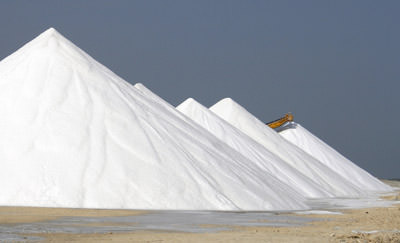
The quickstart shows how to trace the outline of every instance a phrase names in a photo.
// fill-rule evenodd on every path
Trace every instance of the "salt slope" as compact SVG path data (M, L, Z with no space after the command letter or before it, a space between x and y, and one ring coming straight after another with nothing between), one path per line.
M89 56L53 29L49 29L8 57L0 62L0 205L101 208L172 209L257 210L298 209L306 208L303 197L281 182L253 165L245 164L248 160L207 132L187 123L177 116L165 110L163 104L150 99Z
M392 191L391 187L383 183L361 168L346 158L341 154L299 124L292 122L287 124L279 134L289 141L305 151L336 172L340 174L347 179L350 180L359 185L363 185L363 188L368 191L377 192Z
M160 107L159 113L165 112L173 114L181 120L185 121L186 124L199 131L199 134L211 135L212 137L216 138L214 134L209 133L208 131L201 127L195 122L184 114L180 112L167 102L140 83L138 83L133 86L142 93L146 97L152 100L158 104ZM271 174L269 170L265 166L258 164L250 163L249 158L245 157L243 163L247 166L253 167L261 173L261 177L265 180L273 180L272 184L276 184L275 190L278 190L278 198L281 195L287 198L287 195L289 195L290 200L300 201L300 199L303 200L304 198L297 190L293 190L293 187L288 188L286 181L282 184L275 183L276 176ZM229 149L226 148L222 150L229 150L233 149L224 142L220 146L219 144L217 150L221 151L222 146L228 146ZM232 150L235 151L231 155L238 158L243 158L242 154L239 155L237 150ZM189 134L196 139L202 138L193 134ZM283 199L281 203L287 204L287 199ZM175 123L175 120L170 122ZM247 177L242 179L248 179Z
M220 101L211 107L210 110L263 145L272 152L277 155L283 160L291 165L326 190L337 196L356 197L365 194L361 188L355 185L317 160L313 157L285 139L272 129L267 126L246 110L230 98L227 98Z
M328 197L333 195L322 189L315 183L291 166L269 151L263 146L215 114L192 98L188 98L176 108L184 114L191 118L203 127L251 160L251 162L256 164L264 168L279 179L296 189L298 192L307 197Z

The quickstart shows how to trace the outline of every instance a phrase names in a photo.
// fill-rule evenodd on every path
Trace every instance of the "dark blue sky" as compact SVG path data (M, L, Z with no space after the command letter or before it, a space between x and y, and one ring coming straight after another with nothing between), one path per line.
M52 1L30 1L3 1L0 5L0 59L4 58L48 28L53 27L100 62L131 83L141 82L173 105L177 105L188 97L193 97L206 106L210 106L222 98L231 97L263 121L271 121L289 111L293 112L296 120L357 164L376 176L386 178L400 178L399 142L400 132L396 125L400 117L398 91L400 87L400 1L237 1L150 1Z

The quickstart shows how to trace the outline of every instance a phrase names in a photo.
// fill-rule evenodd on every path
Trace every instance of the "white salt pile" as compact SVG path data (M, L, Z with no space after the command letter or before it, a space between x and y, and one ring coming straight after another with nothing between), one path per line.
M362 187L363 185L357 186L325 165L320 162L316 159L285 139L272 129L259 120L245 109L231 99L227 98L220 101L211 107L210 110L242 131L264 146L283 160L291 165L312 180L322 188L332 193L336 196L357 197L364 194Z
M361 168L346 158L338 152L317 137L299 124L292 122L287 124L279 134L283 136L283 137L308 153L333 170L341 175L345 178L352 181L357 184L363 186L364 190L374 192L379 191L377 192L391 191L392 188L383 183Z
M318 185L287 163L282 160L263 146L227 122L190 97L176 108L205 128L210 132L219 138L251 160L249 163L255 163L260 166L265 168L279 179L285 182L306 197L326 197L333 196L328 192L323 190Z
M212 112L192 99L188 100L176 109L141 84L131 85L96 61L53 29L49 29L11 55L0 62L0 205L15 206L154 209L219 210L296 210L309 209L305 199L340 196L355 197L362 195L364 190L351 182L367 184L370 191L387 191L389 187L383 186L363 170L331 151L329 146L302 130L289 136L290 130L284 131L289 142L230 99L226 99L211 107Z
M0 63L0 205L28 206L113 208L160 209L262 210L288 210L309 208L304 204L304 197L269 173L265 168L255 163L250 163L247 158L155 96L132 86L93 59L54 30L49 29Z

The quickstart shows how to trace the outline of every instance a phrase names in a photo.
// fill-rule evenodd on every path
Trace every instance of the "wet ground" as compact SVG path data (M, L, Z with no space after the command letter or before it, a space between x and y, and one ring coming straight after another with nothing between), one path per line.
M29 241L42 240L37 237L22 237L21 234L54 233L88 234L101 233L110 233L127 232L140 230L173 231L196 233L216 232L228 229L233 226L270 226L285 227L296 226L320 219L304 217L284 215L275 213L263 212L227 212L205 211L150 211L149 213L140 215L111 217L65 217L55 220L51 220L42 222L26 223L22 223L10 225L0 225L0 240L24 240Z
M269 226L278 227L290 227L303 225L311 222L327 220L323 217L310 217L310 214L341 214L337 210L341 209L375 207L387 207L397 202L380 199L376 196L361 198L343 198L327 199L309 200L309 205L313 210L294 212L296 214L289 214L289 212L232 212L210 211L149 211L141 213L137 215L132 215L133 210L126 210L116 216L115 215L78 216L84 214L79 213L71 214L70 212L50 219L44 219L30 222L26 221L10 223L6 220L4 224L0 224L0 241L40 241L45 239L43 238L31 235L40 234L96 234L117 233L141 231L176 232L201 233L212 233L229 230L236 226L255 227L265 227ZM13 213L8 217L16 217Z

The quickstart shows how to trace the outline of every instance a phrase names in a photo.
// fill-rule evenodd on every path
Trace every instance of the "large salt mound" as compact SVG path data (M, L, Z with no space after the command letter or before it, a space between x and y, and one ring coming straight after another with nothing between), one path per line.
M269 151L263 146L227 122L193 99L189 98L177 107L177 109L195 121L213 134L244 155L251 160L251 162L263 167L278 178L294 188L303 195L307 197L328 197L332 195L318 187L318 185L291 166Z
M336 172L340 174L347 179L352 181L357 184L362 185L365 190L374 192L391 191L392 189L352 162L310 132L299 124L292 122L284 127L280 134L286 139L302 149L323 163Z
M322 163L282 137L272 129L259 120L245 109L231 99L227 98L220 101L211 107L210 110L242 131L264 146L283 160L291 165L326 190L332 193L336 196L356 197L365 194L362 188L358 187Z
M0 63L0 205L29 206L159 209L268 210L307 208L301 195L255 164L247 163L248 159L199 126L187 122L178 115L165 108L165 103L151 99L97 62L54 30L49 29Z

